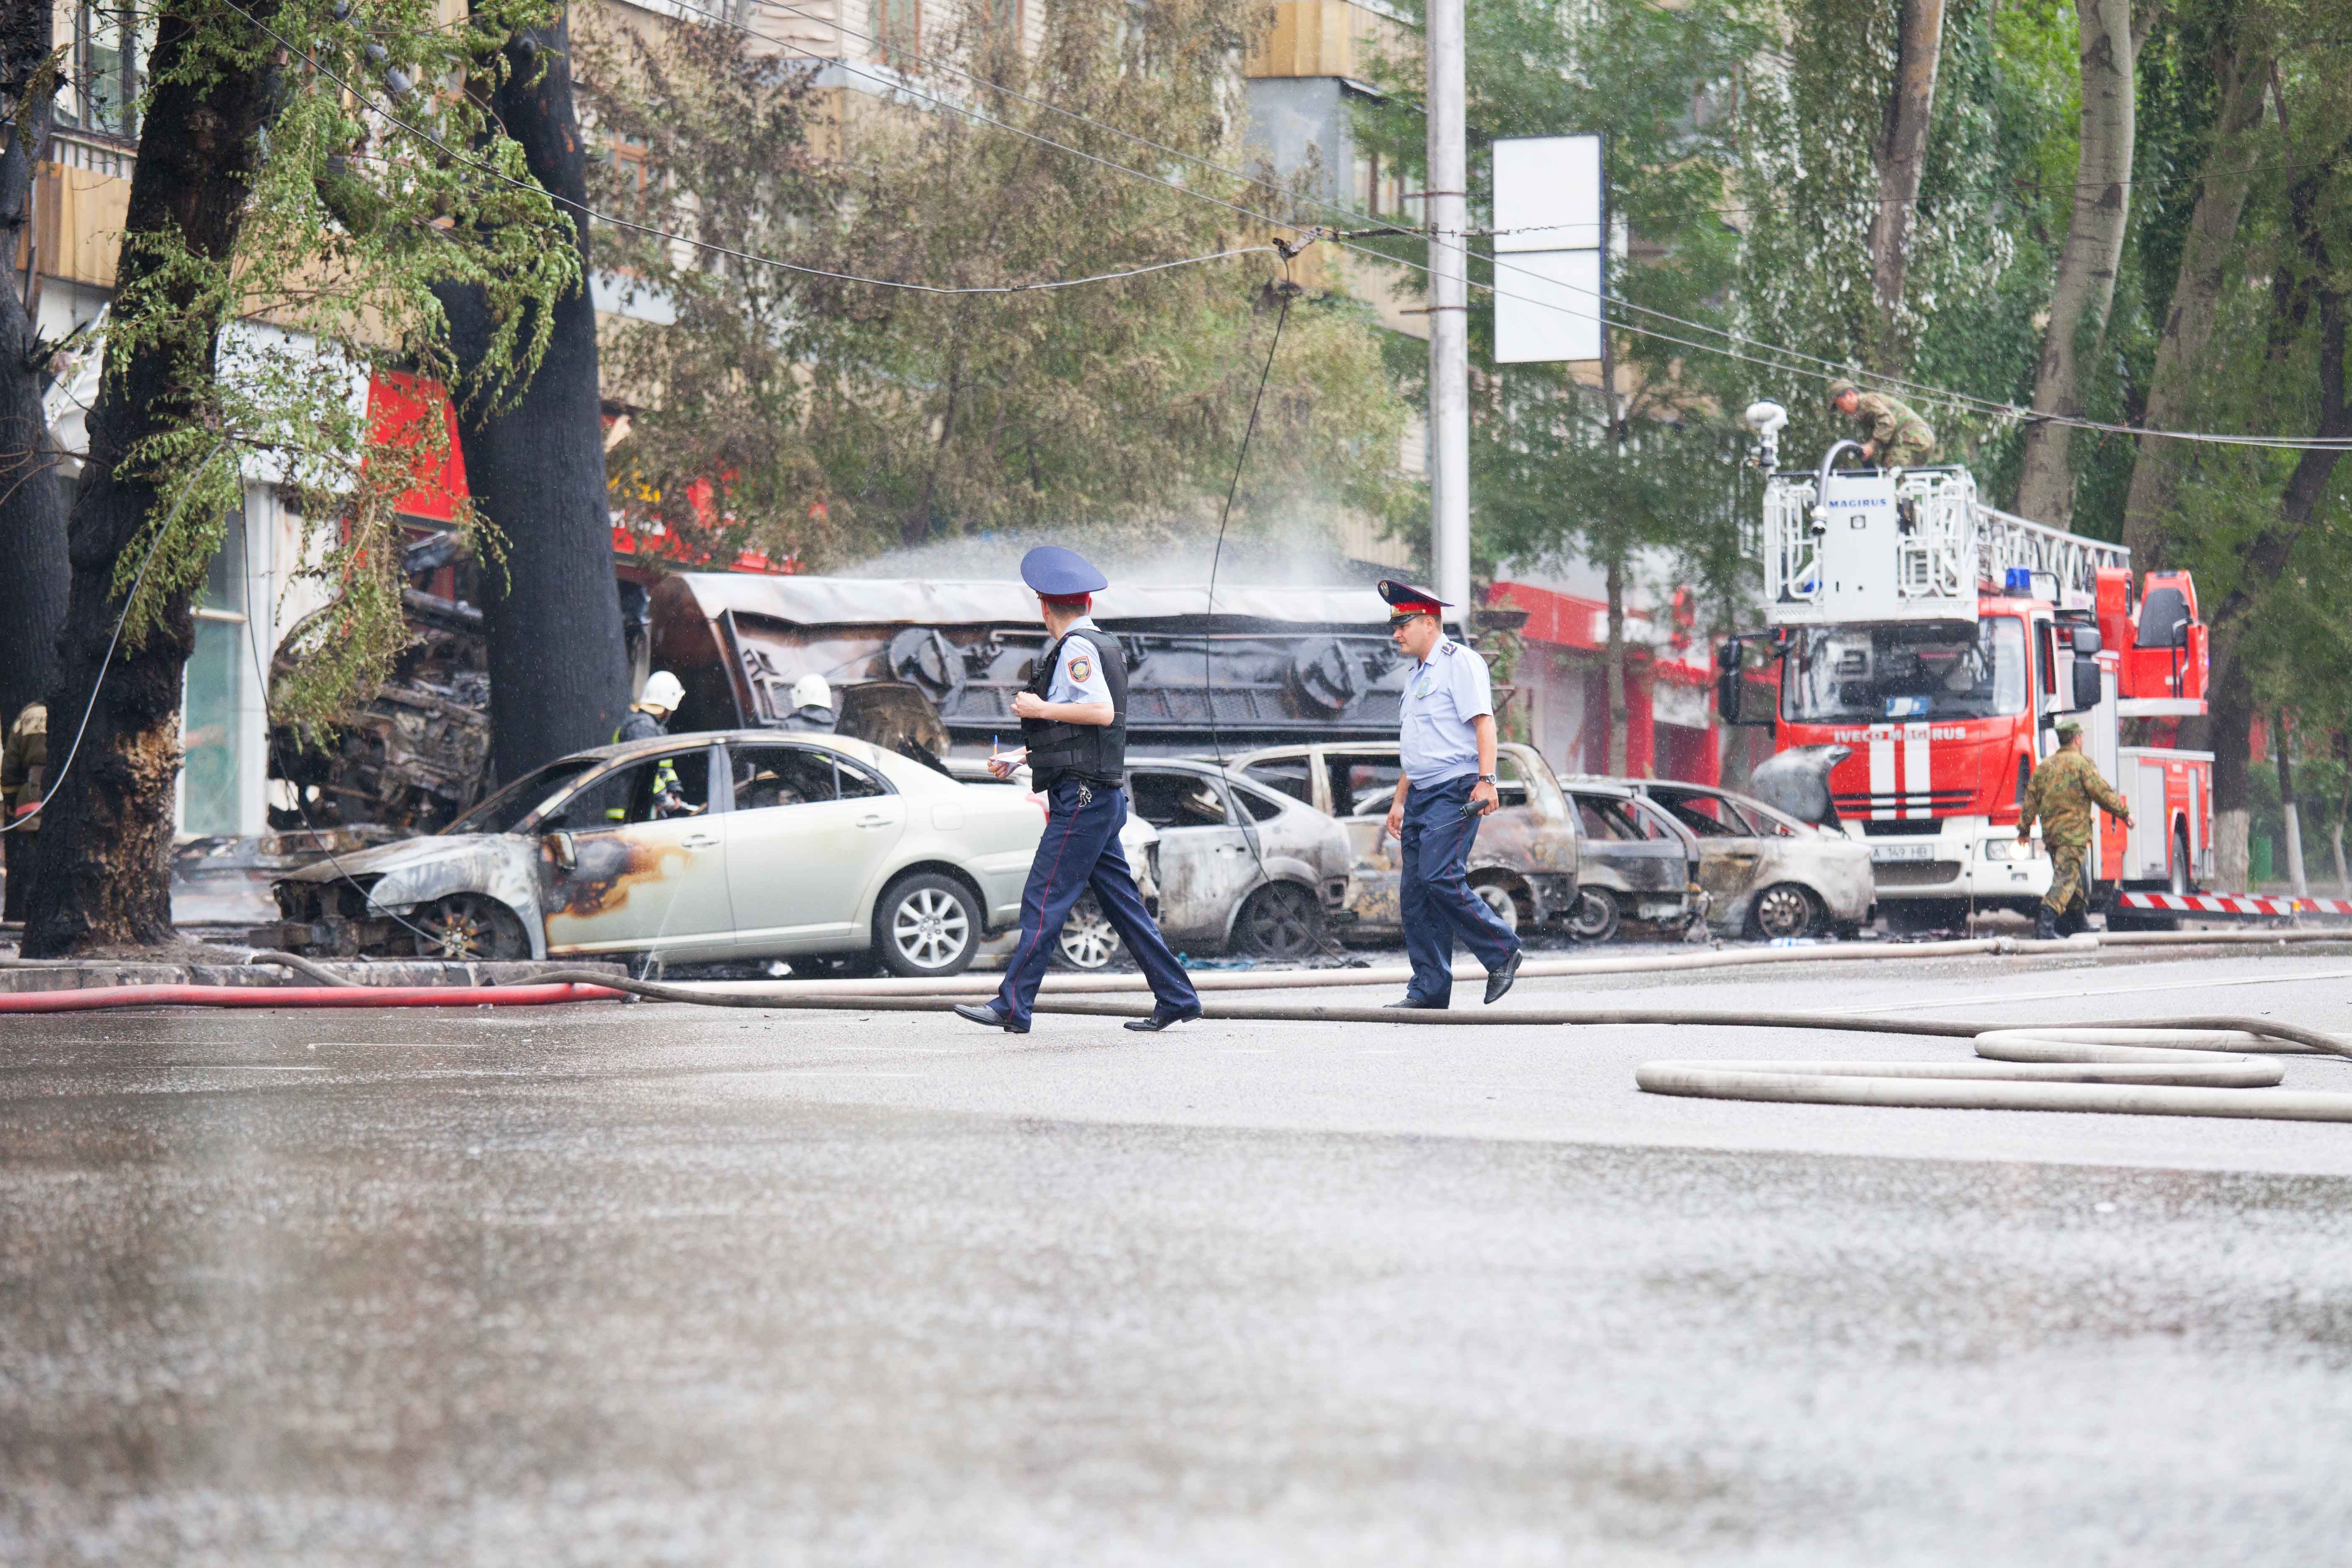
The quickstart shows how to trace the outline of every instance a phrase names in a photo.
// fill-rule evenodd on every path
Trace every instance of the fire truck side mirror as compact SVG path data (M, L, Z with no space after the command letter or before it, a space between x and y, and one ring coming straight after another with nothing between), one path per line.
M1742 710L1745 683L1743 678L1744 655L1742 639L1731 638L1719 645L1716 652L1717 714L1723 723L1732 726L1769 727L1774 721L1771 714L1757 719L1746 718Z
M2095 708L2102 697L2101 671L2095 661L2081 655L2079 651L2072 665L2073 707L2078 710ZM2096 634L2092 632L2093 640L2096 641Z
M2098 629L2087 626L2079 626L2073 629L2071 642L2072 649L2078 658L2095 656L2103 649L2103 637Z

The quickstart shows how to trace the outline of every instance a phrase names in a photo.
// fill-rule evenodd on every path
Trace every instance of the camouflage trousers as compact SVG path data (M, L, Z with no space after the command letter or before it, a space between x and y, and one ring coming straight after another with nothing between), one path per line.
M1875 460L1882 468L1905 468L1925 465L1933 461L1936 451L1935 443L1897 439L1877 455Z
M2089 852L2088 846L2060 844L2048 846L2053 865L2051 886L2042 902L2042 909L2054 915L2062 915L2071 909L2083 909L2087 903L2084 870Z

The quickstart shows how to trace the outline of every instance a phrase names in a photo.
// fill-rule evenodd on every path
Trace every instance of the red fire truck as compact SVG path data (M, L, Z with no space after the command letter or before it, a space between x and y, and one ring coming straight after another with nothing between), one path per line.
M1899 930L1949 924L1973 908L2031 909L2046 893L2052 863L2037 841L2021 852L2014 836L2022 790L2036 760L2056 750L2055 722L2069 716L2084 724L2085 751L2133 805L2133 829L2101 816L2092 872L2095 909L2126 888L2187 891L2211 870L2211 754L2172 746L2180 719L2205 712L2208 646L2189 574L2153 573L2137 585L2125 549L2032 522L1982 504L1965 468L1927 466L1894 472L1832 466L1853 443L1839 442L1813 472L1775 469L1769 404L1749 416L1765 436L1767 486L1760 540L1768 631L1735 637L1718 651L1718 706L1727 721L1772 724L1778 755L1802 750L1827 782L1824 816L1870 846L1882 913ZM1777 702L1770 717L1741 712L1748 669L1777 667Z

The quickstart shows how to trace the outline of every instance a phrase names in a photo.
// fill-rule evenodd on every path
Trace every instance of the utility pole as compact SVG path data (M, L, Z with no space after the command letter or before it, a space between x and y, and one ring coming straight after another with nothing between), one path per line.
M1467 354L1465 85L1465 0L1430 0L1427 9L1427 187L1423 212L1431 237L1429 423L1433 565L1438 596L1459 607L1465 628L1470 618Z

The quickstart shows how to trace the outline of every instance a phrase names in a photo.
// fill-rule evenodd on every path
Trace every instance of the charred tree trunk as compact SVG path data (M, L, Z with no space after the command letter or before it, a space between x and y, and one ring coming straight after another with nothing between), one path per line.
M2261 121L2272 58L2265 48L2243 39L2219 69L2221 107L2158 347L2142 423L2149 428L2180 428L2189 421L2196 382L2207 368L2205 359L2251 184L2246 137ZM2123 540L2141 571L2167 564L2167 530L2181 471L2182 456L2170 442L2142 437L2137 452L2126 504Z
M1939 60L1944 0L1901 0L1898 19L1898 50L1895 76L1876 153L1880 199L1870 227L1869 247L1876 318L1871 351L1874 365L1882 372L1895 374L1908 366L1909 345L1896 325L1906 287L1909 244L1923 174Z
M470 492L505 543L504 573L486 563L482 582L496 775L507 781L568 752L609 742L630 698L629 672L615 582L604 453L595 318L591 290L583 287L554 306L551 346L525 391L502 411L475 402L460 411L459 440ZM505 47L511 72L490 98L490 111L524 152L530 174L572 217L584 272L590 258L583 147L572 100L568 21L561 16L551 26L518 34ZM483 363L494 323L480 290L452 286L437 290L451 322L453 349L469 372Z
M2080 36L2081 110L2078 174L2070 224L2053 291L2032 405L2036 414L2071 416L2080 414L2084 358L2095 358L2103 336L2127 226L2136 122L2135 92L2136 58L2140 35L2134 27L2130 0L2076 0ZM2074 497L2069 426L2042 420L2028 425L2017 510L2032 521L2061 528L2069 526Z
M196 308L196 280L182 274L148 300L167 331L149 335L125 365L110 362L99 401L89 418L89 454L69 524L70 603L58 648L60 671L51 687L53 792L39 832L24 952L44 958L105 947L161 944L171 941L169 871L184 668L194 641L188 591L173 594L163 608L159 630L105 657L125 604L112 593L116 565L158 507L157 487L142 477L116 472L135 445L191 417L190 390L181 382L182 365L192 361L210 378L218 341L209 316ZM187 13L169 7L159 17L152 97L131 182L117 299L134 298L133 285L171 272L142 237L174 235L190 254L210 264L226 264L235 244L272 89L265 72L218 71L199 86L170 77L195 26ZM65 755L87 706L89 726L69 769Z
M55 644L66 615L69 585L65 506L54 475L41 400L46 384L45 348L14 279L0 289L0 730L12 723L19 709L43 694L58 676ZM29 245L37 153L47 141L53 108L53 87L37 87L51 36L51 5L9 0L0 7L0 92L16 110L0 153L0 252L13 262L20 246Z

